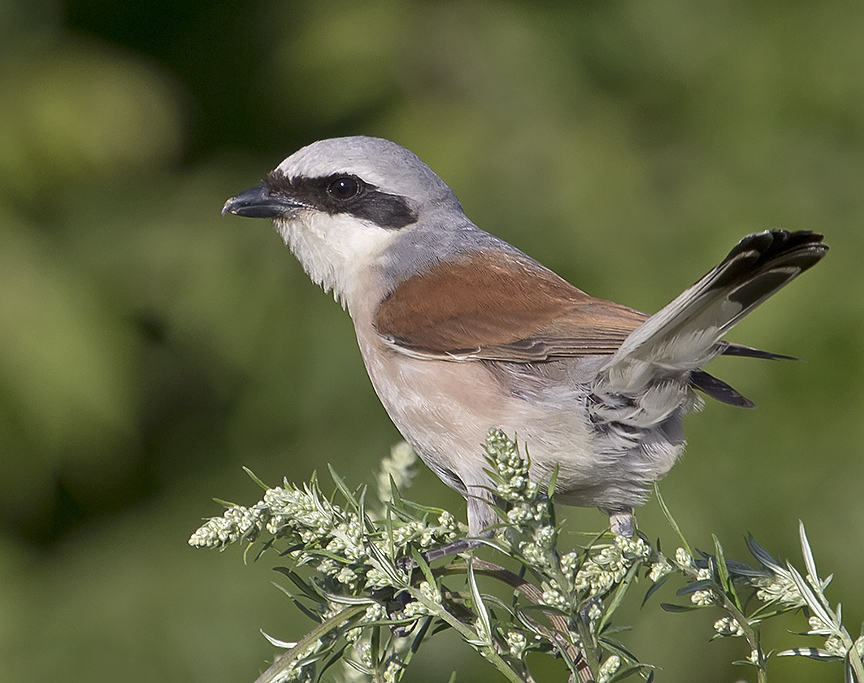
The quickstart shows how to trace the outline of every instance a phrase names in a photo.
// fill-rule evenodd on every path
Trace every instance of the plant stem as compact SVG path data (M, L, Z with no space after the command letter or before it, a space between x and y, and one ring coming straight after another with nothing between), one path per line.
M442 605L437 603L429 598L418 589L412 588L408 589L414 599L421 603L428 611L444 621L460 634L466 642L477 643L477 633L471 628L455 617ZM514 671L498 653L493 643L477 646L484 658L495 666L506 678L514 683L528 683L527 680Z
M550 641L554 641L560 649L565 650L567 655L574 664L580 680L586 683L594 679L594 674L580 649L570 642L570 632L567 620L559 614L551 613L544 613L558 636L550 635ZM498 580L510 586L519 592L535 604L542 605L542 593L536 586L517 574L499 565L479 559L475 557L473 563L475 573L481 574ZM436 575L462 574L468 565L454 562L443 567L434 569L432 573Z
M269 668L256 679L254 683L273 683L281 673L288 669L306 654L307 649L328 632L339 627L344 622L360 614L364 613L368 605L364 604L358 604L349 606L322 622L310 631L293 647L278 657Z

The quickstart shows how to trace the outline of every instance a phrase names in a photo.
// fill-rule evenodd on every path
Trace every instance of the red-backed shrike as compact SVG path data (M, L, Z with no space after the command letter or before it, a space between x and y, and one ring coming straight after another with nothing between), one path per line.
M311 278L338 298L351 314L366 368L379 398L404 438L443 481L467 497L470 533L477 535L495 521L482 445L489 428L498 427L518 437L531 453L533 474L539 479L559 468L554 498L565 504L599 507L609 512L615 532L632 534L632 507L645 502L647 486L667 473L685 447L681 418L703 402L696 391L728 404L752 408L750 401L701 368L718 354L771 358L779 356L723 341L722 336L746 314L824 256L827 250L819 233L772 230L744 237L718 266L653 316L586 294L511 245L475 226L465 215L453 191L414 154L392 142L367 136L317 141L287 158L259 185L227 201L222 213L270 219Z

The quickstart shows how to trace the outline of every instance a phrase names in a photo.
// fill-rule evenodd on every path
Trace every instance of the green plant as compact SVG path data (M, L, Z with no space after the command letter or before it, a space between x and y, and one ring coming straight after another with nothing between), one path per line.
M377 682L399 681L424 640L447 628L455 631L510 682L534 681L525 656L536 651L564 659L572 680L608 683L636 674L651 681L654 669L631 654L617 638L623 627L612 622L618 608L639 580L649 584L645 600L673 578L683 582L676 594L690 599L686 605L662 604L668 612L715 608L722 614L714 623L715 637L741 637L747 642L747 656L739 662L756 668L758 681L766 681L770 652L763 648L760 627L768 618L799 609L808 619L807 635L824 637L823 646L785 650L776 656L802 656L845 663L846 679L864 683L864 637L854 641L842 624L840 605L833 611L824 593L830 579L819 579L802 523L800 530L806 573L776 560L750 537L747 544L758 566L727 560L716 536L712 553L694 553L657 492L658 499L682 545L669 557L641 533L631 538L596 533L581 549L562 551L548 491L554 491L554 480L540 484L529 479L530 462L501 430L490 431L485 446L501 518L496 537L478 540L501 555L503 565L482 560L472 554L449 555L430 564L423 553L454 542L464 549L467 530L449 512L412 503L401 496L400 489L410 485L414 463L410 449L399 447L382 464L377 502L371 503L365 487L353 491L331 470L341 504L323 495L316 477L300 488L287 482L271 489L256 479L266 493L252 508L227 504L225 515L208 520L189 540L192 546L224 549L230 543L262 543L261 550L276 549L290 564L276 568L291 584L282 589L315 625L300 641L290 643L267 637L285 651L257 682L316 681L335 665L337 677L350 678L356 672Z

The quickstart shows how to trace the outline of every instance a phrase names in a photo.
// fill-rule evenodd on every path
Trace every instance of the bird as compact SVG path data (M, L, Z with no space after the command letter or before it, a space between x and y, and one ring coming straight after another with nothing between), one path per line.
M374 390L400 433L435 475L466 498L469 535L488 535L498 518L482 445L493 427L515 435L530 454L532 476L543 482L556 471L555 502L608 512L612 532L626 537L634 534L633 508L646 502L650 485L667 474L685 448L682 416L703 406L703 396L748 409L753 403L702 367L719 355L772 359L791 358L723 340L736 322L827 254L821 233L770 229L743 237L717 266L654 315L587 294L511 244L477 227L466 215L453 190L414 153L390 140L366 136L348 136L315 141L286 158L259 184L227 200L221 213L270 220L313 282L334 295L351 316L363 360Z

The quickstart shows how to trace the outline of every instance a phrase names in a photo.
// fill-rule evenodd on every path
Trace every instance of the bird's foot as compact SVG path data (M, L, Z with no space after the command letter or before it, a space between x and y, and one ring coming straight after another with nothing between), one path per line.
M635 519L633 513L632 508L624 508L617 510L608 510L611 531L616 535L628 538L632 538L635 533Z

